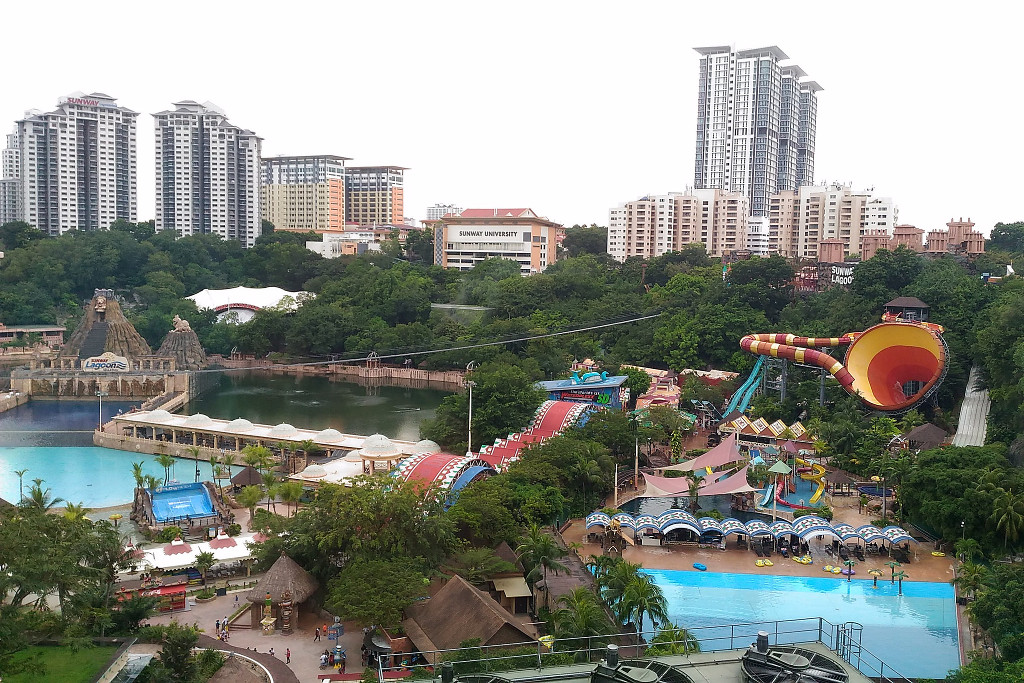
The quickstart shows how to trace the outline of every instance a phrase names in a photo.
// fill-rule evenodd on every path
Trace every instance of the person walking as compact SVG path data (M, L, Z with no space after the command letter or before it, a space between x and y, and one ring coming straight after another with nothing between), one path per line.
M286 664L290 664L290 648L286 648Z
M315 629L314 642L317 642L321 640L320 628L318 627Z
M275 653L275 651L273 647L272 646L269 650L269 655L273 657L276 656Z
M219 633L221 629L221 622L220 620L216 620L216 632L218 632Z

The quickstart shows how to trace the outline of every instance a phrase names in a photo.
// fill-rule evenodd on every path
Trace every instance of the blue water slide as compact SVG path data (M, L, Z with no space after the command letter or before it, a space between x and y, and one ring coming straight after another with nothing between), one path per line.
M763 498L760 503L760 507L764 508L768 506L771 502L773 498L774 492L774 484L769 484L765 490L765 494Z
M725 415L728 415L735 410L745 411L756 390L760 383L766 357L764 356L759 356L751 373L745 382L733 395L725 411Z

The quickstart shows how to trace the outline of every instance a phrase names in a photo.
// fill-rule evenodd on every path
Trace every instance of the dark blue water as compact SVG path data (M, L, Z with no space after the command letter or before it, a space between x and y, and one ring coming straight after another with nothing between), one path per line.
M0 447L23 446L49 446L53 447L92 446L92 435L99 423L100 414L98 400L79 400L62 399L33 401L0 414ZM113 416L141 405L141 401L111 401L104 399L102 409L103 421L108 421Z

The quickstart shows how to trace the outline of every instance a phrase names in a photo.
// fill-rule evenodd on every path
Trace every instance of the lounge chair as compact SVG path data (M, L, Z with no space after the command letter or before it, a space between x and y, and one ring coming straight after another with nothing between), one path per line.
M849 559L849 553L847 549L843 544L839 548L839 555L841 559L845 561Z
M755 553L757 557L762 558L764 557L763 551L759 545L755 545L753 548Z
M857 546L854 550L854 554L857 559L861 561L865 561L865 553L863 547Z
M772 555L772 549L770 545L765 545L763 550L764 552L764 556L769 559Z
M826 545L824 549L826 554L831 557L835 556L834 555L834 551L833 548L831 544L827 545Z

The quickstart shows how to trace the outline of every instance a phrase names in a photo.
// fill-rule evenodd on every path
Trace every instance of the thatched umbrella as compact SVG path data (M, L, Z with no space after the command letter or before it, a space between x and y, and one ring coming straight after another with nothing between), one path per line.
M252 628L260 628L261 608L269 602L269 607L278 609L286 632L297 622L297 615L291 615L293 607L306 601L318 589L319 585L315 578L289 557L283 553L255 587L245 595L245 599L252 604Z
M262 485L263 481L262 477L256 469L250 466L247 466L232 477L231 481L233 485L240 487L254 485Z

